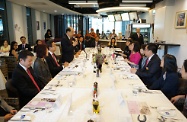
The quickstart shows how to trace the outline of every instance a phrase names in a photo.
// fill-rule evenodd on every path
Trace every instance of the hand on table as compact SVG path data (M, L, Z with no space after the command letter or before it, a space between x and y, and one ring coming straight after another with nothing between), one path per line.
M13 115L15 115L17 112L18 111L13 109L9 111L11 112L10 113Z
M130 72L134 74L137 72L137 69L133 68L132 69L131 67Z
M180 98L184 98L186 96L184 95L178 95L176 96L171 98L171 100L170 100L173 104L177 102Z
M13 116L10 112L8 115L7 113L4 117L4 120L5 122L11 119Z
M64 62L63 66L64 64L64 68L65 67L69 66L69 63L68 62Z

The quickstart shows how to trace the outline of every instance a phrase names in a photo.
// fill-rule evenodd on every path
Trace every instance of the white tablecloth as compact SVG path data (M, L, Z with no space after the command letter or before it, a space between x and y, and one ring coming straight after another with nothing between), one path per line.
M92 53L96 51L93 49L88 49L86 50L89 55L89 60L85 60L85 54L83 51L79 57L79 58L74 59L70 66L66 68L58 74L55 78L51 80L45 88L32 100L30 104L35 104L40 101L44 98L51 98L56 99L56 102L61 100L60 104L53 104L52 108L48 109L46 104L41 107L46 109L37 109L26 108L28 105L20 110L12 119L19 121L20 115L26 115L27 119L31 120L34 122L85 122L90 119L92 119L96 122L138 122L137 117L141 112L142 105L143 106L147 106L149 110L149 113L145 113L147 118L147 122L159 122L158 117L160 118L161 114L158 112L157 108L161 108L163 107L168 108L174 111L172 116L165 121L168 122L186 122L186 119L173 105L164 95L161 91L149 91L144 85L140 79L135 75L130 73L129 70L130 68L128 64L124 62L122 57L118 57L116 60L117 64L115 64L111 57L108 56L109 61L109 65L103 64L102 73L100 73L100 77L96 77L96 75L93 71L94 66L91 59ZM99 101L100 109L100 113L96 115L92 113L93 90L93 86L94 82L98 82L98 95L97 100ZM107 55L112 53L114 51L107 48L102 51ZM131 110L134 109L140 111L140 113L136 113L132 114ZM138 88L143 90L145 92L137 92ZM64 72L75 72L70 74ZM139 107L135 107L136 104Z

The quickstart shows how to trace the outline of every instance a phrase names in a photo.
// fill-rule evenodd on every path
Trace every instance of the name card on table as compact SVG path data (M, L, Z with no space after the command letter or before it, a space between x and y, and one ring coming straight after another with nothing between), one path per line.
M56 100L55 103L55 104L57 107L58 108L62 105L63 101L63 99L62 95L59 95Z
M131 114L139 114L140 113L139 108L139 106L137 102L135 101L127 101L129 112Z

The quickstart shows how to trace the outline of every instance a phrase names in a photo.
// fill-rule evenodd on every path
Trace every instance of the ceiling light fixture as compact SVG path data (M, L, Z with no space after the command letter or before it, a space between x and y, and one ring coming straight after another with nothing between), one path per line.
M152 0L123 0L122 3L152 3L154 1Z
M96 11L98 13L112 12L115 11L147 11L151 8L145 7L109 7L107 8L103 8Z
M69 1L69 4L98 4L97 1Z
M120 6L125 7L145 7L147 5L145 4L120 4Z

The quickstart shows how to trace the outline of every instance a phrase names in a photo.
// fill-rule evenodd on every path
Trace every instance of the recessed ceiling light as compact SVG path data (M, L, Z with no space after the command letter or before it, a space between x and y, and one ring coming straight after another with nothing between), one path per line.
M55 14L57 11L58 10L54 10Z
M106 8L99 9L95 12L100 13L110 12L117 11L147 11L151 8L145 7L110 7Z
M69 1L69 4L98 4L97 1Z
M44 9L43 12L46 12Z
M127 7L145 7L147 5L145 4L120 4L120 6Z
M122 3L152 3L154 1L152 0L123 0Z

